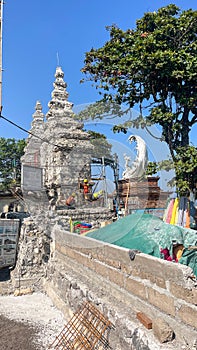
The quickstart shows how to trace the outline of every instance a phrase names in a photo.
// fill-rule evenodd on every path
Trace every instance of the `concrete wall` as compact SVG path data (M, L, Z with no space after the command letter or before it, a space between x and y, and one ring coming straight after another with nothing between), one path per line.
M192 349L197 338L197 287L196 282L193 278L191 269L183 265L164 261L139 252L132 261L128 249L118 247L89 238L66 232L56 225L52 234L53 242L51 248L51 257L44 287L46 291L58 307L62 309L68 320L76 310L84 299L92 300L110 320L115 326L115 330L110 333L110 344L115 350L142 349ZM175 339L167 344L161 344L161 335L165 330L155 331L160 321L164 322L174 334ZM153 321L153 330L147 330L136 318L136 312L142 312ZM183 348L188 345L192 346Z

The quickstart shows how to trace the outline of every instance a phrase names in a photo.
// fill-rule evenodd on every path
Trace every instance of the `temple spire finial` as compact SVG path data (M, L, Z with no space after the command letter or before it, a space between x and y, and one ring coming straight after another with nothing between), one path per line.
M50 100L48 104L49 110L47 114L46 113L46 118L47 120L51 120L57 117L64 117L66 109L70 115L70 111L71 112L73 104L69 102L68 101L68 93L66 89L67 85L64 80L64 73L61 67L57 65L55 75L55 81L53 84L54 90L52 91L51 98L52 96L51 102Z
M32 124L31 122L32 128L38 128L43 127L44 123L44 115L42 111L42 106L40 102L41 101L36 101L35 109L35 113L32 115L33 119Z
M57 54L57 66L59 67L60 66L59 53L57 52L56 56Z

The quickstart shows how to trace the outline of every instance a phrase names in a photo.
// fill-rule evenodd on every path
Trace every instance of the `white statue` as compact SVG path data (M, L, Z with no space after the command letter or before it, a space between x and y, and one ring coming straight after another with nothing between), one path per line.
M128 139L128 140L131 144L134 140L136 143L136 157L130 167L129 162L131 161L130 157L125 154L124 153L125 165L125 170L124 170L122 175L123 179L141 178L144 176L147 165L148 159L147 150L146 145L143 139L139 136L135 135L131 135Z

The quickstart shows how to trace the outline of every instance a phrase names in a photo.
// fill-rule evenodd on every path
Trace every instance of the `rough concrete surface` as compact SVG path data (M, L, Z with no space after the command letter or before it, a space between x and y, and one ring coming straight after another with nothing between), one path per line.
M17 322L0 315L0 349L3 350L24 350L22 349L29 350L34 350L38 349L37 345L38 345L35 339L37 333L37 329L28 324L21 322ZM40 347L39 345L39 349L41 349Z
M0 350L9 350L13 349L18 350L30 350L47 349L48 347L63 328L66 322L62 313L54 307L49 297L41 293L34 293L30 295L16 296L11 295L7 296L0 296L0 343L1 341Z

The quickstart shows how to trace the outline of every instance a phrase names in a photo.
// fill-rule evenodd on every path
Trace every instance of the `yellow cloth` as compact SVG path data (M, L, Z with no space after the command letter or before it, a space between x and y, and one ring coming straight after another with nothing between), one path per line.
M74 227L73 223L72 218L69 218L70 230L71 233L73 233Z
M179 202L178 198L176 198L173 206L172 214L170 222L170 224L175 224L176 215Z
M179 224L178 223L179 211L179 202L180 202L178 198L178 205L176 210L175 219L175 225Z

